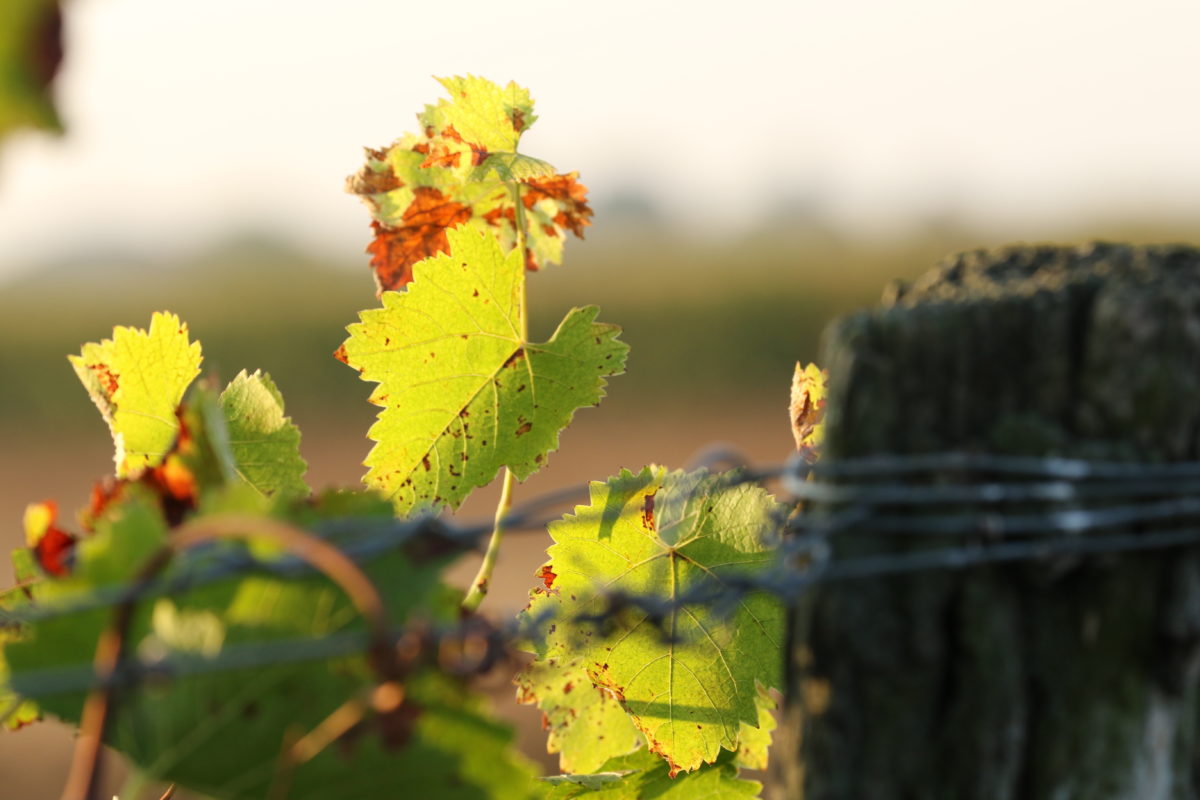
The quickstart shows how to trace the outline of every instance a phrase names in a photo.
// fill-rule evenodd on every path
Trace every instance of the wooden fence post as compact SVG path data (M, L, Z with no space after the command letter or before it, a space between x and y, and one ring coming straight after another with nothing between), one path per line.
M774 797L814 800L1080 800L1197 798L1197 675L1200 662L1200 557L1193 548L918 573L821 585L792 616L787 703L773 755ZM1021 247L957 255L914 284L890 290L882 307L842 318L825 333L823 364L830 372L824 459L955 451L1153 462L1200 460L1200 250L1093 244L1075 248ZM869 534L832 539L834 559L953 543L948 538L905 539Z

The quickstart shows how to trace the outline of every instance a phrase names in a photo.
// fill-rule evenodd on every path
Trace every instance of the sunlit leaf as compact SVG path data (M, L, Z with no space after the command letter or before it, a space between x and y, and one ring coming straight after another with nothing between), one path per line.
M815 460L820 450L824 435L824 421L827 385L827 374L814 364L802 365L797 363L794 372L789 409L792 429L797 449L802 452L809 461Z
M643 742L638 730L621 705L611 694L594 686L580 655L570 653L562 638L552 634L540 657L516 677L518 702L536 705L543 715L543 727L547 732L547 753L560 753L559 764L564 773L593 773L601 770L603 764L611 758L629 753L638 748ZM537 593L527 612L529 618L536 619L554 601L548 593ZM549 584L554 579L550 576L543 579Z
M653 750L669 761L673 771L694 769L717 758L721 749L738 750L742 726L760 725L758 685L778 688L781 680L784 613L779 600L759 591L744 595L725 613L714 600L733 581L742 581L766 568L773 558L764 539L778 506L763 489L734 477L648 468L637 474L626 471L605 483L591 484L591 503L550 526L549 569L556 575L545 603L557 603L556 634L571 658L582 658L592 682L618 698ZM613 592L664 601L669 610L658 620L643 606L610 613ZM583 616L609 616L604 627L586 626L569 638L561 630ZM674 602L710 590L715 597L684 606Z
M84 345L81 355L68 357L76 373L109 426L116 446L116 474L123 478L136 478L149 467L158 466L177 438L180 429L176 411L186 389L200 372L201 345L189 341L187 326L172 313L154 313L148 331L119 326L114 329L113 338Z
M405 291L384 293L382 308L364 311L341 349L341 357L367 380L378 384L370 400L384 408L369 435L377 443L367 458L366 483L391 497L400 515L422 504L457 506L473 488L489 483L503 466L522 480L539 468L578 408L600 402L606 377L622 372L628 347L617 340L618 327L594 322L596 307L571 310L547 343L532 343L524 340L519 309L523 278L519 254L505 254L492 236L469 227L449 231L452 255L435 256L416 265L416 278Z
M560 261L567 231L581 237L593 213L587 202L587 191L574 173L558 175L550 164L517 151L520 138L536 118L528 91L510 82L505 88L479 77L469 76L439 79L451 95L418 114L420 133L406 135L385 149L368 151L365 168L348 180L347 190L361 196L372 213L373 242L367 247L380 291L399 289L412 279L412 266L419 260L448 250L445 229L470 220L486 225L507 250L517 247L519 226L525 239L525 263L529 270Z
M745 800L758 797L763 787L760 783L737 778L737 769L728 754L722 755L714 764L701 767L697 771L673 777L667 764L645 749L635 753L609 760L598 774L554 776L543 780L541 800L572 800L579 797L588 800L725 800Z

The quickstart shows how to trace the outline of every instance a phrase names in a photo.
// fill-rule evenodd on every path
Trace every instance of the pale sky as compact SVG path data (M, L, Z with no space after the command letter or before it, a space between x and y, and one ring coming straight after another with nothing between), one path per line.
M625 186L640 184L671 213L717 231L743 229L779 195L819 194L843 229L865 235L948 210L1034 238L1052 222L1086 217L1113 208L1200 215L1200 1L998 0L984 4L967 0L661 2L645 0L413 3L364 0L283 3L264 0L67 0L67 59L57 93L69 133L62 139L31 133L13 137L0 148L0 276L39 257L84 251L94 242L147 253L187 253L233 231L272 230L324 253L356 258L365 242L366 211L342 190L343 178L361 165L361 145L383 146L415 126L414 113L443 94L431 75L475 73L503 83L512 78L532 90L540 118L521 143L524 151L581 174L598 206Z

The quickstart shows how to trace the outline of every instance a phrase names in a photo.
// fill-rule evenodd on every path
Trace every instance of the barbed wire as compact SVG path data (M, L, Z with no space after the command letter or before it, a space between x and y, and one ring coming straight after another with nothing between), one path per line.
M766 593L791 604L822 583L1024 562L1045 562L1200 545L1200 463L1150 464L946 453L915 456L885 456L810 464L797 455L784 464L726 472L721 489L778 479L792 504L764 524L762 534L771 540L778 559L756 573L725 573L667 597L601 590L569 622L603 627L623 612L635 609L667 636L664 620L683 606L702 606L715 615L733 612L747 595ZM30 622L164 596L178 595L223 580L254 572L291 580L317 575L312 566L290 555L263 561L244 550L201 551L160 578L95 590L76 600L4 613L0 625ZM171 652L158 659L129 658L105 680L115 685L158 682L226 670L331 659L362 652L368 644L368 633L352 629L323 636L227 645L214 658ZM391 647L411 646L415 636L443 669L469 674L496 663L517 642L531 642L560 618L544 613L481 628L478 618L436 626L422 622L388 631ZM470 552L492 528L490 524L456 526L430 515L408 520L350 519L316 522L311 532L334 543L356 563L364 564L388 552L418 545L437 551ZM101 686L90 664L26 672L16 677L22 695L32 698ZM541 528L559 515L552 510L588 496L586 485L548 492L516 507L502 522L509 530ZM840 538L874 536L880 553L840 556ZM748 463L735 452L724 448L708 450L693 466ZM474 644L456 651L488 654L465 664L445 660L446 644L470 639Z

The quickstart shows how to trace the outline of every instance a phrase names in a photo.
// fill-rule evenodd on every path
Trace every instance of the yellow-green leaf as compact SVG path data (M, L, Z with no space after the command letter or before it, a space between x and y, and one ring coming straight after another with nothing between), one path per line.
M340 354L366 380L379 384L369 399L384 409L368 434L377 443L368 456L365 482L391 498L399 515L425 504L457 506L473 488L488 484L504 466L522 480L539 468L578 408L597 404L604 395L605 377L622 372L628 347L616 339L619 327L595 322L596 307L571 310L548 342L532 343L523 338L520 297L524 278L519 253L505 253L489 233L466 226L449 231L451 255L439 255L416 264L414 280L404 292L384 292L381 308L362 312Z
M284 413L283 398L269 376L259 371L249 374L242 370L220 396L237 473L249 484L267 496L300 497L308 495L310 490L304 480L307 465L299 451L300 431Z
M451 126L463 140L491 152L515 152L521 135L537 118L533 113L533 102L528 90L511 81L503 88L489 80L475 76L437 78L451 95L451 101L442 100L427 111L423 118L440 132Z
M570 654L560 637L551 635L542 655L516 677L518 702L536 705L543 714L543 727L547 732L547 753L559 753L559 765L563 772L577 774L598 772L610 758L630 753L642 744L641 736L621 705L611 694L594 686L580 654ZM553 598L545 593L538 593L526 613L534 620Z
M179 424L176 412L185 391L198 374L202 358L200 344L189 342L187 326L174 314L159 311L153 315L149 331L119 326L114 329L113 338L83 345L82 354L68 359L110 428L116 449L115 460L117 477L136 479L145 469L159 465L178 437Z
M591 503L551 525L550 571L555 575L549 597L556 603L555 634L570 657L583 659L592 682L617 696L653 750L670 762L673 771L691 770L716 759L722 749L739 750L743 726L760 726L759 686L776 689L781 682L784 611L778 599L762 591L742 595L725 614L714 601L681 605L678 601L705 591L717 596L766 568L774 560L764 537L780 508L761 487L726 476L648 468L637 474L626 471L607 482L591 484ZM658 600L666 610L660 619L641 606L609 615L610 596L614 592ZM569 638L562 631L570 621L597 615L610 617L605 627L586 628Z
M794 370L789 411L793 433L797 448L810 462L815 461L818 456L824 435L824 421L827 386L827 374L814 364L802 366L798 361Z

